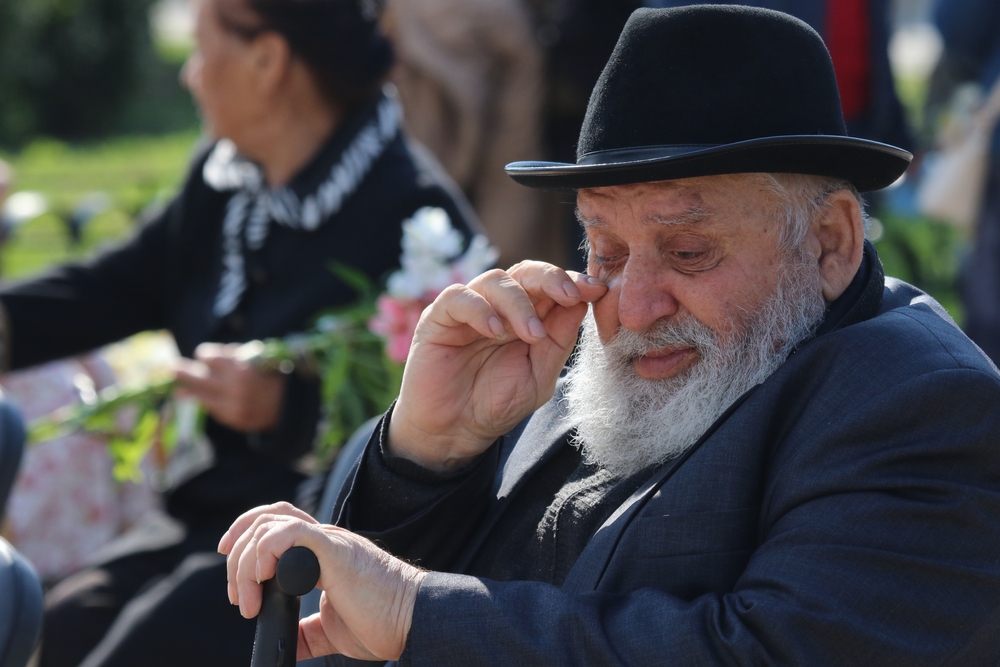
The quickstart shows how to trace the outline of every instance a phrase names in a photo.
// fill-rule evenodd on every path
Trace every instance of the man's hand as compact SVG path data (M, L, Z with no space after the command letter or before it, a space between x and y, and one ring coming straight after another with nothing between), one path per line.
M193 398L199 401L216 421L236 430L244 432L266 431L276 427L280 416L284 389L284 379L281 375L256 369L241 351L241 346L236 344L203 343L195 349L196 360L180 359L175 369L175 375L179 388L179 395Z
M259 614L262 598L261 582L274 577L279 557L292 546L306 546L317 555L321 571L318 586L322 591L320 612L300 621L297 656L300 660L336 653L363 660L396 660L402 654L410 627L418 588L426 573L391 556L367 540L340 528L319 524L310 516L286 502L256 508L240 516L219 543L219 552L227 555L228 592L230 601L239 605L242 616L251 618Z
M572 351L588 304L602 297L608 288L597 279L539 262L521 262L507 271L495 270L483 274L465 286L450 286L425 310L418 325L406 365L401 392L390 422L389 443L392 452L433 470L444 471L464 464L485 451L493 441L551 398L559 374Z

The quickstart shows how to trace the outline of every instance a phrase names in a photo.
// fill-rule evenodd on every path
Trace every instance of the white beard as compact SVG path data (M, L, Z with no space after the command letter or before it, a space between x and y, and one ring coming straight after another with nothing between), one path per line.
M575 362L567 377L566 396L569 421L576 425L575 445L581 447L585 462L600 466L619 479L675 457L693 445L736 399L771 375L799 342L812 334L824 315L826 304L822 296L817 266L793 250L781 266L777 287L758 312L732 316L727 331L717 333L691 316L681 321L660 321L644 334L621 329L607 345L601 344L592 311L585 318ZM662 380L645 380L635 372L633 360L650 351L676 345L691 346L701 354L694 366L674 377Z

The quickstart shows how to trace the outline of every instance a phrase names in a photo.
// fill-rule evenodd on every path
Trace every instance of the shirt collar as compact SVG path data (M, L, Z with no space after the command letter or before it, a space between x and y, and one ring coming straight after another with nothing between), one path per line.
M818 337L826 334L869 319L877 315L881 307L885 281L884 270L873 244L865 240L861 265L850 284L843 294L828 306L823 320L818 328L814 337Z

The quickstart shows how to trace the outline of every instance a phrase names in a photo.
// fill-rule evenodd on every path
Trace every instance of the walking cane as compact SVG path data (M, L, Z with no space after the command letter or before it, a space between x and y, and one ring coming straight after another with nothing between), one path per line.
M314 589L319 579L320 567L315 554L306 547L296 546L284 553L279 560L275 577L263 582L262 603L256 627L251 667L295 667L300 603L298 598Z

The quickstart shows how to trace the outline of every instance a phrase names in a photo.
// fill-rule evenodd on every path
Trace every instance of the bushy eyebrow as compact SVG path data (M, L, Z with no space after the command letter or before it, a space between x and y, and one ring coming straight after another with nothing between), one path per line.
M703 206L695 206L676 214L664 215L653 214L647 217L648 221L663 225L671 226L678 225L696 225L701 222L712 216L712 210Z
M592 219L588 218L582 213L578 207L574 211L577 220L584 229L593 228L602 228L608 225L599 219Z
M713 215L713 210L700 205L691 207L677 214L667 215L652 214L646 217L646 221L668 226L677 225L696 225ZM588 218L576 207L575 212L576 218L584 229L595 228L604 228L608 225L598 218Z

